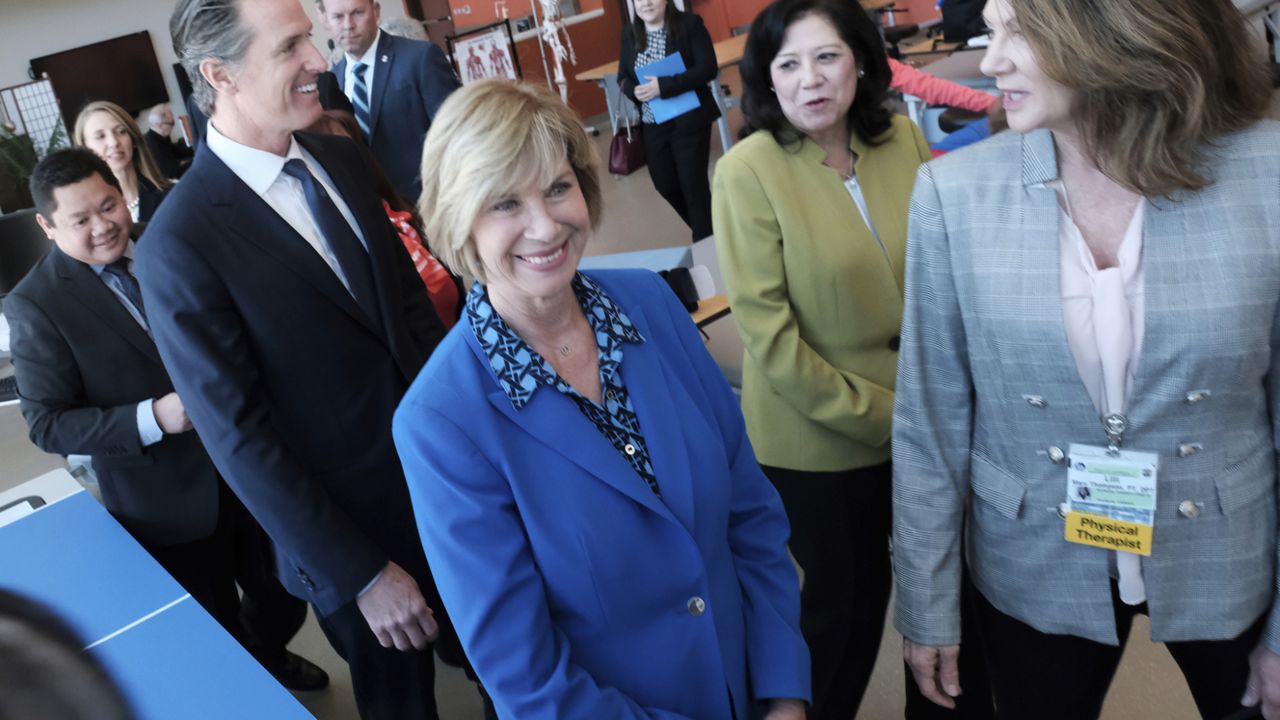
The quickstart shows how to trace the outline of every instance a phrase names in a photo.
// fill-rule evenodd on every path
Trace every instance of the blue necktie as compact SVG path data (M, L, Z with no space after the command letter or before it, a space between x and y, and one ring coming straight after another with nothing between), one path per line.
M303 160L297 158L287 161L282 171L301 183L309 209L331 252L337 260L345 277L349 291L374 324L381 327L379 306L371 264L368 253L325 189L309 170Z
M368 96L368 89L365 79L365 72L369 67L364 63L360 62L353 65L354 83L352 98L356 119L366 138L371 140L370 125L370 114Z
M130 261L127 257L121 257L115 261L103 267L103 273L114 279L114 287L121 291L145 321L146 315L138 281L128 270L128 265Z

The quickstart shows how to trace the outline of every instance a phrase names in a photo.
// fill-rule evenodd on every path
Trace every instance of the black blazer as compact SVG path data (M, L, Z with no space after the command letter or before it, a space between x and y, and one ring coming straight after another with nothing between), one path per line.
M159 189L142 175L138 174L137 178L138 188L139 212L138 223L148 223L169 191Z
M410 259L372 189L368 167L351 139L298 133L298 141L324 167L359 224L369 249L382 317L369 318L318 254L258 195L205 146L148 227L136 257L144 298L157 344L193 422L222 475L275 542L281 583L327 615L353 599L391 559L407 569L425 566L403 475L391 438L391 413L444 332Z
M692 12L680 12L674 39L669 38L666 50L668 56L680 51L687 72L673 76L659 78L660 97L668 98L693 90L699 99L699 108L672 120L680 130L696 131L704 129L722 115L709 89L709 83L717 78L718 66L711 38L700 16ZM639 105L640 101L635 98L635 88L640 82L635 74L635 62L636 54L630 24L625 24L622 35L618 77L619 86L628 97Z
M50 454L91 454L105 507L132 533L148 543L166 545L196 540L213 534L218 512L218 477L195 432L167 435L156 444L142 448L136 421L137 403L166 395L174 389L154 342L89 266L53 248L5 299L4 312L12 332L12 354L22 409L33 443Z
M167 178L179 179L193 156L192 150L183 143L175 143L167 136L163 136L149 128L144 135L144 141L159 169Z
M369 99L370 119L369 145L397 192L412 203L421 195L421 157L424 139L433 119L446 98L460 86L452 67L442 50L433 43L401 37L384 32L379 37L377 50L378 60ZM345 90L346 56L332 68L338 83Z

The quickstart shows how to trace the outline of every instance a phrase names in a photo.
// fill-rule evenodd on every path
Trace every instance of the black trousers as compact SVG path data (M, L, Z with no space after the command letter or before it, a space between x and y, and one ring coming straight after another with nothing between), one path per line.
M692 230L692 239L696 241L712 235L711 206L711 194L708 172L710 145L710 125L691 132L677 128L678 118L661 124L641 123L646 161L654 187Z
M908 666L904 667L906 688L905 719L910 720L993 720L995 712L990 681L988 677L983 639L976 613L979 594L970 581L966 569L962 575L961 614L961 647L958 665L962 695L955 699L956 708L948 709L934 703L921 693Z
M1085 720L1099 716L1108 689L1120 661L1135 615L1147 612L1146 605L1130 606L1121 601L1113 582L1113 600L1120 646L1112 646L1073 636L1045 634L996 609L978 592L977 597L978 613L982 627L998 719ZM1265 621L1266 614L1234 640L1171 642L1165 644L1186 679L1200 715L1206 718L1223 718L1242 711L1239 701L1247 684L1248 657L1257 644Z
M779 491L791 525L790 551L805 574L801 598L801 628L811 654L813 704L807 716L813 720L851 720L856 715L878 655L892 582L889 546L892 523L892 465L887 463L871 467L838 472L810 472L764 466L764 471ZM973 718L985 720L993 715L979 644L972 620L964 623L966 641L972 641L961 655L961 681L964 692L953 711L941 708L922 696L907 671L906 717L912 720Z
M811 472L769 467L762 468L779 492L791 525L790 551L805 575L801 596L801 630L810 650L813 704L807 716L813 720L850 720L855 716L877 658L892 581L888 545L891 526L891 464L838 472Z
M267 536L240 501L225 484L221 484L217 525L212 536L191 542L162 546L143 542L144 548L234 637L268 670L282 668L286 657L286 646L305 621L307 605L287 592L274 576L274 563ZM243 599L237 589L237 583L243 591Z
M434 654L438 653L445 662L462 667L474 681L475 675L466 663L456 633L443 606L420 546L400 554L395 561L415 579L439 626L439 638L433 645L421 651L382 648L354 599L328 616L317 615L322 630L337 653L348 663L361 720L434 720L439 717L434 692L435 665ZM481 696L486 702L486 717L491 717L491 708L482 690Z

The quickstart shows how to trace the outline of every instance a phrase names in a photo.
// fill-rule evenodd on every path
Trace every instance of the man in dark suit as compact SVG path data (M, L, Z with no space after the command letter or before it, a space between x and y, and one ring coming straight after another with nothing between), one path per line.
M416 202L421 190L420 166L423 140L438 109L448 95L460 85L444 52L431 42L409 39L381 32L379 28L380 6L376 0L316 0L319 10L345 57L332 69L355 110L355 114L376 157L398 192L410 202Z
M192 79L195 99L210 116L206 137L191 167L151 223L138 255L140 277L158 346L215 465L276 543L278 576L288 589L311 603L330 642L348 663L363 718L436 718L432 640L450 633L422 551L403 473L391 437L391 416L405 390L444 333L423 285L374 192L365 158L350 139L298 133L320 117L317 80L327 63L309 39L312 24L297 0L179 0L171 22L174 49Z
M11 325L13 360L23 412L33 443L50 453L91 455L105 507L182 585L287 687L316 690L328 683L322 670L283 649L305 619L306 605L288 596L271 576L263 533L221 480L192 427L151 338L147 314L132 271L133 226L116 177L99 157L83 148L52 152L35 169L30 182L39 224L55 245L6 298L4 311ZM238 580L246 592L243 606L235 588Z
M183 143L175 143L170 136L176 121L168 105L161 103L151 108L148 114L148 128L144 136L145 143L162 174L167 178L176 179L180 178L193 157L192 149Z

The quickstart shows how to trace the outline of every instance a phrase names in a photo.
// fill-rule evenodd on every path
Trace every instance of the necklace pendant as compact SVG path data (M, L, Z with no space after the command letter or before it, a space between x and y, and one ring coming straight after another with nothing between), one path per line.
M571 353L571 348L567 345L561 345L559 350L560 355L566 357Z

